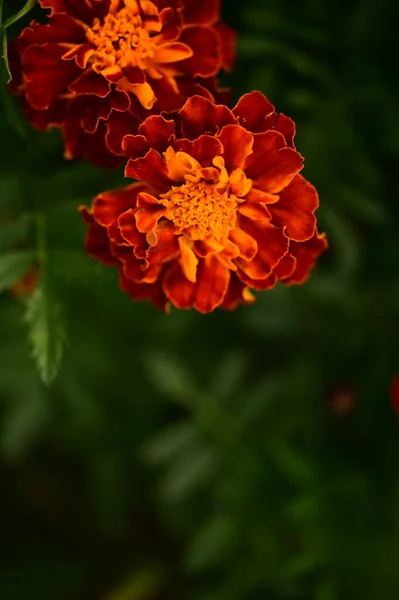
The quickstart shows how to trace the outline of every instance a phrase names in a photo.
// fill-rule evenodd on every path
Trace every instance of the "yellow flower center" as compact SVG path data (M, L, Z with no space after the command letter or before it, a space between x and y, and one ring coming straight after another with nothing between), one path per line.
M176 233L189 232L192 240L203 240L212 235L218 240L227 236L231 229L235 228L237 208L237 198L233 195L229 195L228 189L223 193L219 193L214 184L202 179L198 181L188 181L180 186L173 186L170 191L161 196L166 200L162 203L168 208L168 213L176 228Z
M123 69L127 67L138 67L145 70L149 59L153 58L155 51L155 46L151 39L152 28L143 22L137 2L129 2L128 6L113 14L111 13L106 16L102 24L99 19L95 19L92 28L86 32L87 40L97 48L91 59L92 63L98 61L104 63L104 66L109 67L116 65Z

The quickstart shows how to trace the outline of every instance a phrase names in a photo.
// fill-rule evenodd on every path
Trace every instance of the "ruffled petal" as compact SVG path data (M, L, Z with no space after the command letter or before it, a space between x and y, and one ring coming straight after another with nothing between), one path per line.
M162 283L163 290L166 296L174 306L180 309L188 309L192 307L194 301L196 284L188 280L184 275L180 263L174 262L165 273Z
M182 12L184 23L190 23L211 25L215 23L219 18L221 10L221 4L220 0L201 0L200 2L197 0L184 0L182 10Z
M223 146L219 139L213 136L207 135L201 135L195 140L182 139L178 140L174 143L174 148L179 151L181 151L191 156L199 162L204 167L212 166L212 162L215 156L220 156L223 152Z
M168 174L165 161L157 151L151 148L143 158L130 159L127 164L125 170L125 176L131 178L151 182L151 185L161 190L167 190L170 185Z
M191 282L195 283L196 281L197 268L198 264L198 259L193 249L194 243L187 237L183 235L179 236L178 240L180 251L180 257L179 262L183 272L186 278Z
M233 30L225 24L219 21L214 27L214 29L218 35L219 39L219 43L222 63L222 68L229 72L232 71L234 65L236 52L236 40L237 36L234 30Z
M286 235L291 239L300 242L307 240L313 235L316 225L316 220L314 213L319 204L318 197L316 190L309 182L300 175L297 175L286 188L280 192L280 198L278 202L270 206L270 212L272 216L272 222L278 226L284 225Z
M246 284L241 281L235 273L231 273L229 286L225 297L220 307L226 310L232 310L236 309L238 305L243 304L251 304L255 301L255 297L250 293L249 289Z
M179 113L181 122L181 130L182 136L192 140L205 133L216 134L226 125L235 123L235 119L231 111L225 105L216 105L210 101L200 96L195 96L187 100L187 101Z
M266 131L268 132L254 134L254 141L253 152L246 160L244 169L246 174L253 182L253 186L268 193L279 193L283 188L287 186L296 175L303 167L303 159L299 153L292 149L287 147L283 135L275 131Z
M175 122L172 120L168 120L162 116L158 115L154 115L147 118L139 127L139 134L145 138L149 146L153 148L160 153L164 152L167 148L174 141L176 132Z
M246 158L252 153L252 148L254 140L252 134L242 127L238 125L225 125L218 136L223 145L224 150L223 155L225 162L226 169L231 172L238 168L242 169Z
M288 252L279 262L273 269L274 275L280 280L286 279L292 275L295 269L296 265L296 258Z
M170 64L191 58L193 55L193 50L186 44L180 42L174 41L164 42L156 47L153 59L155 64L160 65L170 63Z
M120 270L119 279L119 283L121 290L129 295L134 301L149 300L156 306L164 312L168 312L168 300L163 292L159 281L152 284L144 283L136 283L129 279Z
M221 67L221 58L219 50L219 41L217 33L211 27L201 26L193 26L184 28L180 37L180 41L186 45L191 49L192 53L191 57L179 63L179 67L185 72L191 73L194 77L209 77L217 74Z
M261 203L243 202L245 203L240 204L238 208L238 212L248 218L257 221L261 220L265 220L270 221L271 215L269 211L265 205Z
M136 206L137 196L146 187L141 183L135 183L123 188L104 192L98 195L93 201L93 208L92 210L94 219L102 226L107 227L116 222L120 215L127 210Z
M251 237L257 242L258 247L258 251L251 261L247 262L241 258L237 258L235 262L246 275L253 279L265 279L285 254L288 250L289 241L283 233L283 228L273 226L267 221L253 221L245 217L240 217L240 227Z
M226 295L228 289L230 278L230 270L220 263L216 255L211 255L200 261L198 268L197 279L195 290L195 297L193 305L200 313L209 313L219 306L223 301Z
M237 117L241 126L254 133L264 131L263 127L265 122L266 116L270 114L274 114L274 106L260 91L253 91L242 96L232 111L235 117Z
M146 236L138 231L136 224L135 215L136 209L128 209L119 216L117 224L120 233L123 240L133 248L134 254L138 259L144 259L148 244L147 245Z
M83 218L88 225L85 240L85 249L88 254L102 263L109 266L113 266L118 264L118 262L112 254L110 250L110 244L106 228L103 227L97 224L92 215L90 210L86 206L81 206L79 210Z
M22 59L22 66L25 77L25 93L27 101L35 108L41 110L48 109L52 102L57 99L60 94L68 91L67 86L69 82L79 75L80 70L74 62L62 61L61 57L65 52L65 46L61 44L52 44L46 43L40 46L38 45L32 45L27 48L23 54Z
M159 201L153 196L142 191L138 196L137 203L138 208L135 214L137 229L143 233L147 233L153 230L157 225L159 220L166 212L165 207L159 203Z
M230 231L229 237L232 242L239 248L240 253L240 257L248 261L252 260L256 254L258 250L258 245L255 239L251 237L248 233L239 228L236 228Z
M165 224L165 226L159 228L147 235L147 241L150 245L146 253L146 258L148 265L153 265L166 263L171 261L179 256L180 250L178 238L175 234L174 227L169 224Z
M68 86L70 91L77 94L95 95L104 98L111 92L110 82L101 75L97 73L89 67L76 79Z
M311 239L301 243L295 242L291 242L290 247L290 252L296 259L296 266L291 276L284 280L284 284L301 284L308 278L310 271L314 266L317 259L326 249L328 246L325 234L318 234L317 229Z

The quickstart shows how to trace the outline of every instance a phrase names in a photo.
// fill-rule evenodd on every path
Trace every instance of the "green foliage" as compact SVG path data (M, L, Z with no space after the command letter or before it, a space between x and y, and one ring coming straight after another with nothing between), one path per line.
M35 256L32 251L13 251L0 256L0 293L8 289L25 275L34 262Z
M397 558L399 546L399 464L398 421L389 404L389 384L398 369L399 292L397 238L399 211L396 200L399 135L399 91L396 72L387 57L394 56L397 34L394 7L386 0L327 4L309 0L294 4L288 0L225 1L225 19L239 31L238 67L228 79L236 97L251 89L262 89L279 110L293 117L297 125L296 144L306 160L306 176L316 185L320 196L319 222L331 246L305 285L259 293L255 304L230 313L220 311L207 316L176 310L165 316L147 303L133 303L119 291L115 273L90 260L84 251L85 228L77 211L101 191L124 184L123 172L109 173L84 163L64 161L59 132L39 133L29 129L18 103L4 85L0 92L0 469L0 532L6 554L0 566L0 598L10 600L58 598L68 600L341 600L397 600L399 593ZM34 293L18 300L9 289L29 272L32 263L38 266L39 282ZM21 9L11 0L4 2L5 24ZM7 30L17 36L31 13Z
M62 309L52 291L48 282L42 280L26 303L26 319L29 330L29 338L32 348L32 354L35 360L43 382L48 386L55 378L59 368L63 352L63 348L65 341L65 332L62 314Z

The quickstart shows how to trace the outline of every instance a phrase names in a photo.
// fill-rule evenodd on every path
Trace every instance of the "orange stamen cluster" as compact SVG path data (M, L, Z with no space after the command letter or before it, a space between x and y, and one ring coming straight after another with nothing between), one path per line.
M236 225L237 199L226 190L224 194L219 193L215 185L208 181L202 179L198 181L189 181L180 186L172 186L171 190L162 196L167 200L165 204L178 233L188 230L192 239L203 240L212 234L217 240L228 235L229 231Z
M149 60L154 56L155 46L151 39L151 31L144 24L138 9L128 6L114 14L110 13L106 16L103 25L99 19L95 19L92 28L87 30L86 34L87 40L97 48L91 58L91 62L100 62L106 67L119 66L120 68L133 67L146 68Z

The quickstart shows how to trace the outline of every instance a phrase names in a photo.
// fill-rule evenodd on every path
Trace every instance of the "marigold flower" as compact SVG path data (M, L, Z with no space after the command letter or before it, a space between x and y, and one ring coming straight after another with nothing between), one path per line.
M126 167L126 176L140 181L121 189L102 193L94 199L91 209L82 208L83 215L89 225L86 241L87 252L105 264L120 266L120 287L134 299L148 298L163 309L170 304L183 309L193 307L204 314L218 307L229 309L254 300L250 290L269 290L279 281L288 284L299 284L305 281L317 258L326 248L325 234L318 234L314 213L319 204L316 190L299 172L303 166L303 158L295 149L293 142L295 128L292 120L275 112L272 104L258 91L243 96L233 110L198 96L188 99L183 108L168 118L152 115L140 126L138 135L125 135L123 142L124 151L131 157Z
M217 91L216 76L221 69L231 69L234 57L234 34L228 27L220 22L220 0L57 0L39 0L41 7L51 9L48 23L44 25L34 21L24 30L11 50L14 80L12 90L23 95L25 112L32 125L43 130L53 127L60 127L63 133L66 158L83 157L102 166L113 167L120 163L122 133L127 130L131 131L152 112L171 111L181 107L188 96L199 94L213 99Z

